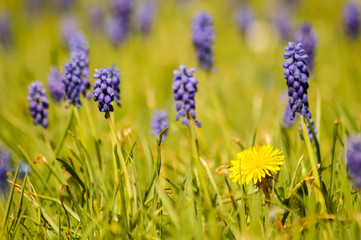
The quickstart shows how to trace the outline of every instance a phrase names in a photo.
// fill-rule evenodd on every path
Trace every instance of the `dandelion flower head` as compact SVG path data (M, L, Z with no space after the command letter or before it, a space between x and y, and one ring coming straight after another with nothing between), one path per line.
M231 160L232 167L229 169L230 173L229 177L231 178L233 182L245 184L248 184L252 179L254 184L261 183L262 179L268 177L272 176L280 170L280 165L282 165L284 157L279 149L275 149L270 145L263 145L261 146L251 147L237 154L237 159L232 161Z

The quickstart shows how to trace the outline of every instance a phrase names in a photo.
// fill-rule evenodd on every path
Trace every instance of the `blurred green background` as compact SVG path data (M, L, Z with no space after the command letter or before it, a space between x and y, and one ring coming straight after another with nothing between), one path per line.
M127 150L135 140L133 161L140 192L144 192L154 172L151 153L156 154L156 139L150 136L150 119L155 108L168 110L170 121L169 134L162 146L162 176L180 184L183 180L190 148L187 128L174 120L175 114L174 102L171 88L174 69L181 63L189 67L197 67L196 55L192 44L190 26L195 13L201 9L213 15L216 34L214 48L215 70L209 74L198 68L195 74L199 81L196 98L197 116L203 127L197 131L201 157L207 162L222 195L228 191L223 176L215 173L217 166L229 164L240 150L234 139L238 139L246 147L251 146L254 135L256 144L270 143L284 151L286 155L284 170L278 177L286 193L300 157L304 155L305 161L296 181L303 178L310 169L304 144L299 138L298 122L287 132L288 140L284 138L281 129L284 111L287 104L286 89L282 66L284 47L288 42L280 37L271 17L281 9L288 11L293 32L297 31L300 25L305 22L311 23L317 35L317 45L315 57L315 69L309 80L309 97L310 107L316 126L324 166L330 166L335 119L342 123L345 133L357 132L361 125L360 40L349 40L344 33L342 19L344 1L312 0L297 1L288 5L283 1L247 1L248 6L254 11L255 18L246 37L241 35L236 22L236 10L246 2L231 0L158 0L152 30L149 36L144 37L133 28L126 42L116 46L111 43L103 29L96 29L89 23L89 11L92 6L102 6L106 18L110 12L109 1L76 1L71 9L62 12L53 1L43 1L33 9L26 2L17 0L0 0L0 13L7 10L10 14L14 41L10 49L0 48L0 132L1 143L11 149L14 166L22 157L19 153L18 144L25 150L33 161L41 154L49 154L45 144L42 129L33 125L28 111L27 86L33 81L42 81L47 88L47 76L53 64L62 70L65 63L69 61L69 51L62 41L59 28L61 19L68 15L74 16L89 43L89 68L92 76L95 68L102 68L116 64L121 73L121 108L115 107L114 117L117 131L130 128L132 132L125 144ZM90 115L95 124L96 136L101 140L102 170L96 160L96 150L93 145L89 121L84 106L80 110L81 124L85 134L89 153L99 177L103 179L110 195L112 184L112 147L108 123L94 101L89 101ZM46 131L49 137L51 145L55 148L65 129L71 110L66 108L66 102L57 105L52 101L49 110L49 126ZM174 230L178 240L191 238L193 227L186 228L190 222L182 206L174 203L184 232L183 239L179 230ZM76 145L69 136L59 157L66 159ZM251 223L249 229L241 234L269 236L255 223ZM52 197L59 197L59 185L48 175L49 184L54 191ZM344 149L339 145L336 150L337 164L343 164ZM44 203L45 208L55 216L58 209ZM36 189L40 184L34 175L29 175ZM41 163L36 166L44 174L48 171ZM345 177L341 173L338 186L343 186ZM211 232L205 231L204 238L213 239ZM162 179L162 187L172 187L168 182ZM233 189L241 191L240 185L232 184ZM331 173L325 172L325 179L329 179ZM290 153L286 149L286 144L290 145ZM261 215L268 214L263 208ZM75 123L71 131L76 132ZM176 201L178 194L171 197ZM135 7L141 1L134 1Z

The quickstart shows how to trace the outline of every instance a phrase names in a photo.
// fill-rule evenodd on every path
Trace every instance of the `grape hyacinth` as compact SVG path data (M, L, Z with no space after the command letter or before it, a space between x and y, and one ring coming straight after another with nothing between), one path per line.
M125 41L128 36L130 27L131 14L132 6L132 1L130 0L111 0L111 3L113 11L114 11L112 16L108 21L106 25L106 27L107 33L112 42L115 44Z
M180 65L178 70L174 70L173 74L174 74L172 89L173 90L174 98L176 101L176 111L177 109L176 121L183 117L182 125L188 126L191 119L195 120L195 124L200 128L202 123L196 120L195 103L195 95L197 91L197 87L198 81L193 75L196 70L192 68L187 70L185 65Z
M357 2L355 2L349 1L351 2L347 2L344 9L343 18L345 29L347 35L352 38L357 38L359 34L360 30L360 15L359 6Z
M361 186L361 135L355 135L348 138L347 159L347 164L348 174L351 179L354 183L356 188L360 188Z
M9 152L3 148L0 148L0 196L3 194L5 194L8 188L7 178L7 174L8 166L10 162L11 158L11 156Z
M308 86L308 79L309 75L307 66L305 61L306 61L308 57L303 49L301 43L296 44L291 42L290 41L285 49L286 51L283 55L286 60L283 64L284 72L284 78L286 79L288 88L289 104L291 111L290 120L294 120L297 112L298 113L308 118L314 130L314 125L309 107L307 92ZM312 134L309 134L311 141L313 140ZM308 129L309 133L310 133L310 128L306 122Z
M245 36L248 29L252 22L253 22L254 18L253 12L249 8L245 6L241 6L238 10L237 12L236 19L239 29L243 37Z
M94 89L93 90L93 96L94 101L98 101L98 107L100 112L105 112L105 118L109 118L109 113L114 111L113 105L112 107L112 102L116 102L119 108L121 106L120 101L120 77L121 75L119 69L115 68L114 63L111 69L108 67L104 69L95 69L95 73L92 78L97 79L93 84Z
M306 23L301 26L299 30L295 35L295 43L301 43L303 48L305 52L308 57L305 61L309 70L313 71L314 65L314 58L316 46L317 37L313 30L311 25L307 23Z
M194 19L192 26L192 36L193 44L195 47L197 52L197 56L198 62L203 69L208 70L213 70L213 49L212 45L215 39L215 31L213 25L213 21L212 16L204 12L198 12Z
M88 79L89 74L88 65L88 57L86 53L79 51L75 52L77 53L72 54L70 62L64 65L64 68L62 81L65 87L65 95L68 100L69 98L69 105L72 104L76 105L79 109L82 104L80 100L80 95L81 93L89 99L90 93L87 93L87 89L91 88Z
M158 110L154 110L153 116L151 120L151 127L152 131L151 132L152 136L158 136L165 128L169 126L168 117L168 115L166 111ZM164 141L169 129L166 129L163 134L162 137L162 141Z
M139 27L140 32L144 35L148 35L150 33L153 21L155 9L154 2L153 2L150 0L144 0L140 6L137 13L138 17L138 21Z
M49 99L45 96L46 94L46 89L43 88L43 84L39 82L33 82L29 85L28 89L29 97L28 95L27 99L30 103L29 107L30 113L32 118L34 118L34 125L40 125L44 127L45 128L47 128L49 124L48 120L46 118L48 115Z
M48 75L48 86L51 94L54 99L57 103L60 103L64 96L65 92L64 85L61 79L62 79L62 76L58 68L54 66L51 69L50 73Z

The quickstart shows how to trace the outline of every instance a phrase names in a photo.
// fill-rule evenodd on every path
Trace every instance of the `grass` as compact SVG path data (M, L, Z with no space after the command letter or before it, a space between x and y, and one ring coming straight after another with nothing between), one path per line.
M349 41L344 35L341 22L342 2L316 1L302 1L292 12L295 27L305 20L312 22L318 37L315 70L310 79L309 101L317 132L317 141L310 142L303 122L301 132L297 123L290 129L282 129L282 117L287 101L282 97L286 87L281 67L284 42L278 36L265 11L276 6L267 1L251 2L258 18L257 23L266 34L255 32L252 38L242 39L233 18L234 2L207 0L182 3L174 1L159 2L153 32L145 39L133 31L128 41L119 46L111 45L104 33L89 26L87 12L90 1L79 3L72 10L76 15L90 45L90 70L115 64L121 71L121 108L116 108L108 123L93 101L81 100L85 103L80 109L66 108L66 103L50 104L49 127L46 131L33 125L27 109L27 85L35 79L45 83L51 64L61 68L69 59L69 53L62 43L58 31L58 22L62 14L50 8L39 14L28 13L20 0L0 3L10 11L14 20L15 46L9 50L0 49L0 126L1 144L11 150L13 166L17 167L19 159L29 164L32 170L23 178L19 178L18 171L7 174L10 190L6 198L0 201L0 239L242 239L290 239L360 239L361 209L360 193L353 189L347 175L345 155L348 135L360 131L361 122L359 94L361 73L359 69L360 41ZM216 29L215 54L216 71L208 74L197 68L195 75L199 81L199 91L196 96L198 117L203 128L187 128L174 120L175 112L171 89L173 71L181 62L189 67L197 66L194 50L190 38L190 26L193 15L199 8L208 11L214 16ZM245 148L266 143L280 148L286 157L281 171L275 176L269 202L253 184L241 186L230 181L225 170L237 153ZM166 109L170 116L169 134L163 143L150 136L150 118L154 108ZM254 48L261 40L265 47ZM299 138L300 133L306 138L304 142Z

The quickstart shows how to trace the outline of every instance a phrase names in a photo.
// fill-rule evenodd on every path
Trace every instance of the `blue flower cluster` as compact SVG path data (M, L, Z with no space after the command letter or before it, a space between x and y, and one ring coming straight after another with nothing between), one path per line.
M43 89L43 84L39 82L33 82L29 85L28 90L28 95L27 99L30 103L29 107L30 113L30 114L34 120L34 125L41 125L45 128L47 128L49 124L48 120L46 118L48 115L49 99L45 96L46 92L46 89Z
M8 186L7 180L7 176L8 166L10 162L11 158L11 156L9 152L3 148L0 148L0 194L5 194L7 190Z
M64 85L61 80L62 78L62 76L60 72L57 67L53 66L51 69L50 73L48 75L48 86L51 94L55 101L58 103L63 99L65 93L64 86Z
M158 136L165 128L169 126L168 117L167 112L165 111L158 110L154 110L154 112L153 116L151 120L151 127L152 131L151 132L152 136ZM166 136L168 133L169 129L166 129L162 136L162 141L164 141Z
M301 26L301 27L299 31L295 34L295 43L301 43L303 48L305 52L308 57L305 61L307 65L309 70L313 71L314 66L315 52L317 39L316 35L312 29L311 25L307 23L306 23Z
M109 118L109 113L114 111L113 105L112 107L112 102L116 102L119 107L122 105L119 103L120 97L120 73L118 68L117 70L113 64L112 68L99 69L95 69L95 73L92 78L98 79L93 83L94 90L93 88L94 101L98 101L98 107L101 112L105 112L105 118Z
M360 135L356 135L348 138L347 159L347 164L348 174L354 183L357 188L361 188L361 137Z
M357 2L347 2L345 7L344 10L343 16L344 20L344 24L346 32L346 33L349 37L354 38L358 37L360 30L360 15L359 6Z
M201 127L201 123L196 120L195 103L195 95L197 91L197 87L198 81L193 75L195 71L193 68L187 70L185 65L180 65L178 70L174 70L173 74L174 74L172 89L173 90L174 98L176 102L176 109L178 112L176 116L176 121L183 117L182 125L188 126L191 119L195 120L195 124L199 127Z
M81 92L85 97L86 94L89 99L89 95L86 90L90 88L90 84L88 80L89 73L88 66L88 57L86 53L82 51L76 51L71 57L70 63L65 64L64 68L62 81L65 87L65 95L68 100L69 98L69 104L75 104L79 109L82 104L80 100L80 96Z
M107 33L112 42L115 44L125 41L128 36L130 27L131 14L132 6L132 1L130 0L112 0L112 8L114 12L112 17L109 20L106 27Z
M309 107L307 91L309 86L308 83L308 79L309 75L307 66L305 61L306 61L308 57L305 52L302 48L302 44L300 43L297 44L289 42L287 47L285 49L286 51L283 55L286 60L283 64L284 72L284 76L287 82L288 89L289 103L291 110L290 120L294 119L297 112L304 116L308 118L314 130L314 125ZM310 128L306 122L307 125L310 139L312 142L313 138Z
M213 70L213 52L212 45L215 39L215 31L213 25L213 21L212 17L208 14L204 12L198 12L194 19L192 26L192 36L193 44L195 47L197 52L197 56L198 62L203 69L209 70Z

